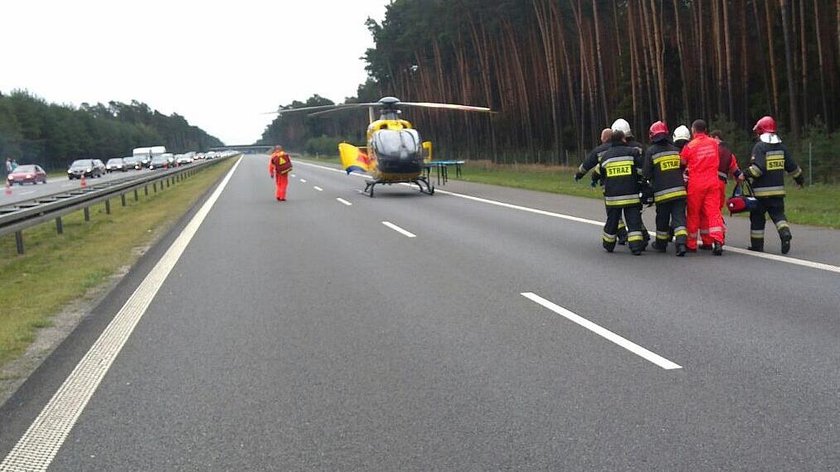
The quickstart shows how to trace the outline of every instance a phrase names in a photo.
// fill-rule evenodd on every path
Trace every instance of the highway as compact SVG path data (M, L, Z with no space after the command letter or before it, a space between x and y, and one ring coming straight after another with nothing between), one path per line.
M451 181L428 196L406 186L377 186L375 199L360 193L364 179L325 166L296 162L286 202L276 202L265 156L244 156L225 181L149 252L0 409L0 470L404 470L662 470L839 470L840 461L840 232L794 225L790 257L782 257L772 225L768 225L767 255L747 252L748 219L727 217L730 244L721 258L704 251L681 258L652 252L634 258L625 246L607 254L601 246L602 201ZM652 207L643 213L648 228L654 228Z
M48 195L75 190L81 187L82 181L79 179L69 179L66 175L61 177L48 177L46 184L30 184L7 186L0 195L0 207L10 205L24 201L44 197ZM144 170L140 171L116 172L105 174L98 178L86 178L84 183L88 186L93 186L105 182L128 178L144 176L148 175L149 170Z

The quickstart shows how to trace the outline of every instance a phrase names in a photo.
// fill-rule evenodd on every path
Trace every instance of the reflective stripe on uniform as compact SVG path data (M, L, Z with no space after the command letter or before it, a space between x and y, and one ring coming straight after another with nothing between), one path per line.
M643 236L641 231L634 231L628 233L628 241L630 242L643 241Z
M636 204L640 203L640 198L638 194L632 194L628 195L610 196L605 196L605 204L608 206L622 206Z
M790 173L790 174L792 178L796 178L800 176L802 173L802 169L799 167L797 167L797 169Z
M713 233L720 233L724 231L724 228L719 226L717 227L710 227L708 231L708 233L712 234Z
M674 198L683 197L687 195L687 193L684 187L680 186L681 187L673 187L666 189L664 189L654 193L654 201L659 202L666 201Z
M748 167L746 171L751 175L751 176L756 178L761 176L762 174L762 170L761 172L760 168L753 164Z
M677 152L669 150L654 154L652 157L652 163L657 166L661 161L666 160L670 160L675 159L679 160L679 155Z
M754 239L763 239L764 237L764 230L751 230L750 233L750 237Z
M668 232L660 231L656 231L656 239L659 240L666 240L666 241L670 239L670 236Z
M602 233L602 238L604 242L612 243L616 242L618 236L614 235L610 235L606 233Z
M687 231L685 227L683 226L679 226L681 227L676 227L674 230L674 235L677 236L687 236Z
M755 187L753 187L754 196L758 197L785 196L785 189L783 185L781 186Z
M778 222L777 221L776 226L777 230L780 230L784 228L789 228L787 221L783 220L782 220Z
M601 167L605 167L610 164L616 164L618 163L629 162L633 164L634 160L633 156L619 156L613 157L608 159L601 162Z

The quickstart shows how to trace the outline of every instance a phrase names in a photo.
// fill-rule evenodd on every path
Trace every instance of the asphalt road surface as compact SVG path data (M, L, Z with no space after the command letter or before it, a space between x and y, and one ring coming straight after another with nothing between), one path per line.
M784 258L769 224L766 258L740 249L749 241L746 218L729 218L729 245L721 258L704 251L681 258L649 251L635 258L625 246L608 255L600 246L603 205L598 201L451 181L430 197L403 185L377 187L375 199L360 193L364 179L325 167L296 162L287 202L275 202L265 156L245 156L218 189L142 260L0 410L0 470L385 470L659 470L839 470L840 462L840 239L838 232L794 225L792 252ZM653 208L643 215L652 229Z

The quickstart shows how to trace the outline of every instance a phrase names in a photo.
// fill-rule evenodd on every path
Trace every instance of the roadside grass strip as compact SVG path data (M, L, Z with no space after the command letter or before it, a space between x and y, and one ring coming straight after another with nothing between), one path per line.
M159 261L127 301L104 331L0 465L0 471L46 471L90 399L161 286L227 184L241 161L237 161L213 193L191 220Z

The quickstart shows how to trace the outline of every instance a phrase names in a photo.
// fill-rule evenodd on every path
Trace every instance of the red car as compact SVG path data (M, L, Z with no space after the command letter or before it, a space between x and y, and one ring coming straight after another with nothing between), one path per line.
M47 174L40 166L28 164L30 165L20 165L7 176L7 180L10 185L17 183L17 184L22 185L25 183L31 183L36 184L39 182L47 183Z

